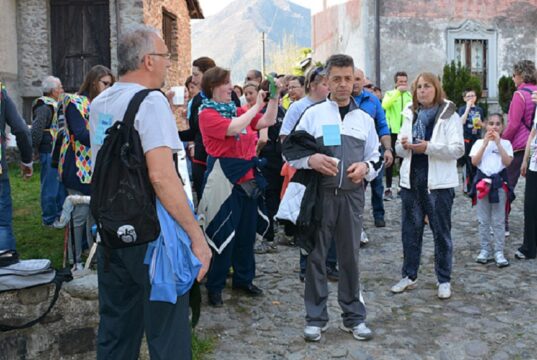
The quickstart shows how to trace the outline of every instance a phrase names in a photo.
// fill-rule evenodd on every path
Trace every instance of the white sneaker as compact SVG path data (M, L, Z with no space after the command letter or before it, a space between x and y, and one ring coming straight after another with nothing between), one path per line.
M416 280L412 280L408 277L404 277L396 284L391 288L391 292L396 293L400 293L408 289L415 289L417 286L417 278Z
M475 260L476 262L482 264L486 264L490 261L494 259L493 258L489 253L487 250L481 250Z
M328 323L323 326L324 327L314 326L305 326L303 335L305 340L307 341L316 342L320 340L322 332L325 332L328 328Z
M498 267L500 268L509 266L509 262L508 261L504 256L503 252L499 251L497 251L494 256L495 261L497 266Z
M364 229L362 229L360 243L361 246L363 246L369 243L369 240L367 235Z
M358 340L368 340L372 338L373 336L372 331L364 324L366 323L361 323L351 328L349 328L342 324L340 325L340 329L346 332L352 333L353 337Z
M451 290L450 283L448 282L444 283L442 283L438 285L438 298L443 299L447 299L451 297Z

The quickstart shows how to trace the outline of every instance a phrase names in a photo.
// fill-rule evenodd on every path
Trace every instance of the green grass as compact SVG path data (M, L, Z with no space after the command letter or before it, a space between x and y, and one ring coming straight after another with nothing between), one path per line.
M13 203L13 228L16 241L17 250L21 258L28 259L46 258L52 260L54 268L62 268L63 256L64 230L51 229L42 225L40 202L40 169L39 164L34 164L34 173L31 179L27 180L23 180L20 174L18 167L12 166L9 174L11 186L11 192ZM215 344L215 338L211 337L202 337L193 332L192 341L193 359L198 360L204 359L213 351Z
M40 202L40 168L38 164L34 164L34 174L30 180L23 180L17 167L10 167L10 175L11 190L13 202L13 228L16 241L17 250L23 259L47 258L52 261L54 267L59 268L62 266L63 256L64 231L49 228L42 226Z

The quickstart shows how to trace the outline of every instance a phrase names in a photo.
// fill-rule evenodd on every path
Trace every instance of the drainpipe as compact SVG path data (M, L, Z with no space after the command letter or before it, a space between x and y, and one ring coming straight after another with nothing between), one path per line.
M376 76L375 84L381 88L380 80L381 82L381 70L380 47L380 10L380 6L381 0L374 1L375 5L375 78Z
M115 0L115 7L116 27L116 67L118 67L119 51L119 47L118 47L120 35L120 30L121 26L120 21L120 0Z

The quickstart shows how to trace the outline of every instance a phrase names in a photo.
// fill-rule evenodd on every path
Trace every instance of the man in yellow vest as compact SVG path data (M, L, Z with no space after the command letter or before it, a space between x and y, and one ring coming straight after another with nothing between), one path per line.
M42 86L43 95L35 100L32 107L32 113L33 117L31 133L33 147L38 153L41 166L40 183L41 181L41 198L42 220L43 225L47 226L51 226L55 220L61 213L63 202L66 196L65 189L59 180L57 170L51 167L51 156L55 134L53 134L53 125L56 121L57 111L60 98L63 93L63 87L60 79L52 76L47 76L42 82Z
M408 84L408 76L406 72L401 71L394 74L395 89L386 92L382 101L382 106L386 113L386 117L391 136L391 148L395 150L395 144L403 119L403 117L401 113L407 104L412 101L412 96ZM393 196L391 188L392 184L393 162L392 165L386 168L386 188L384 196L384 200L391 200Z

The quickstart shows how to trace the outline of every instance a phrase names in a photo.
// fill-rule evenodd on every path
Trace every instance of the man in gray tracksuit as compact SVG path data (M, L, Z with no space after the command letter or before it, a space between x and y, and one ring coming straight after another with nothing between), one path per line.
M357 340L366 340L372 338L372 332L365 324L366 310L360 291L358 262L364 203L364 191L363 180L372 181L383 165L379 152L379 143L374 121L368 114L358 108L352 97L354 77L354 63L350 55L331 55L326 64L326 72L330 94L327 100L313 105L305 110L294 131L304 131L313 137L318 144L329 149L333 157L319 153L289 162L298 169L312 169L322 174L320 181L318 200L322 208L322 220L315 232L315 245L308 257L306 272L305 289L306 326L304 330L304 338L308 341L320 341L321 332L327 329L328 320L327 305L328 292L325 261L331 239L335 238L340 274L338 286L338 300L343 312L343 323L341 329L352 334Z

